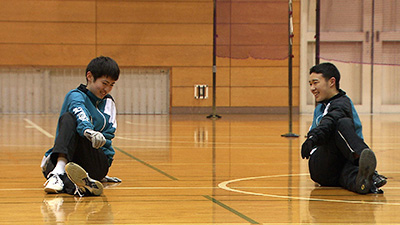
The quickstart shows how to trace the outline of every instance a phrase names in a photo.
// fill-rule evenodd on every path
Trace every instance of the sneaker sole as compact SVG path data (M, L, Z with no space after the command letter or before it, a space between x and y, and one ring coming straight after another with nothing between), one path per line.
M103 190L103 185L99 181L92 179L88 176L86 171L80 166L77 164L70 162L65 167L66 172L69 179L79 187L83 187L87 189L90 193L96 196L98 196L102 194Z
M44 190L46 193L52 194L56 194L61 192L63 190L58 190L53 188L47 187L45 187Z
M362 151L362 152L359 159L359 170L357 175L356 180L357 193L364 194L365 194L369 193L373 182L372 177L374 173L377 164L375 155L372 150L368 149L366 149Z

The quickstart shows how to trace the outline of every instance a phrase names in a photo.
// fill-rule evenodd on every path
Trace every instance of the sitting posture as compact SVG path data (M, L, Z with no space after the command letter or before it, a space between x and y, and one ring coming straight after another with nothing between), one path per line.
M116 118L116 110L114 100L109 94L119 77L120 71L117 63L112 58L100 56L94 59L88 64L85 75L86 77L87 85L81 84L79 87L68 92L63 103L57 127L57 131L54 146L45 153L41 165L43 174L47 179L44 185L45 192L50 193L58 193L62 192L70 194L89 195L101 195L103 190L102 180L114 182L120 182L119 178L114 178L106 176L112 163L115 152L111 144L117 127Z
M376 170L377 161L374 153L364 141L363 139L361 122L352 102L345 92L339 88L340 74L336 66L330 63L322 63L311 68L310 71L309 81L310 89L318 104L314 111L313 121L306 139L301 148L301 154L302 158L309 159L309 168L311 179L322 186L340 186L351 191L361 194L374 193L384 193L379 188L387 183L386 177L378 174Z

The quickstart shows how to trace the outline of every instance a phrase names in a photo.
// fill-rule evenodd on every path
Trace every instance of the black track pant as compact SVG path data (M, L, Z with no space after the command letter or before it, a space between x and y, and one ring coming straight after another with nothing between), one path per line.
M369 148L361 138L355 133L355 129L352 120L348 118L339 119L335 132L332 136L327 144L318 147L316 151L311 154L309 161L309 167L311 179L323 186L340 186L351 191L356 191L355 182L356 184L356 178L358 171L358 157L365 148Z
M62 153L66 155L67 161L76 163L86 170L90 177L97 180L103 179L107 174L109 169L109 165L107 157L102 150L93 148L91 142L85 137L81 137L76 130L77 125L76 118L73 114L67 112L61 116L58 122L58 132L50 159L49 164L44 172L45 178L53 170L57 162L58 155ZM70 188L74 189L75 188L71 181L66 176L62 178L67 193L70 193Z

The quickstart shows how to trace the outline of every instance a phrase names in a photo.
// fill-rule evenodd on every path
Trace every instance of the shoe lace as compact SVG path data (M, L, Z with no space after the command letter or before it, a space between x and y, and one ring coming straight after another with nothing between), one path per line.
M75 190L74 195L78 195L79 197L83 197L85 195L85 191L84 188L82 188L78 187L75 183Z
M49 183L49 179L47 179L45 183L42 185L45 186Z
M44 184L45 187L52 179L49 179L53 177L55 178L54 184L63 183L61 179L58 174L55 174L51 173L46 177L48 178Z

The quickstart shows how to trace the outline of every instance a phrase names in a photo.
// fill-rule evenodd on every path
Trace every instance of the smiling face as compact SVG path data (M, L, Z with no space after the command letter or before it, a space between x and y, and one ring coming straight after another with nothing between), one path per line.
M102 99L109 93L110 93L116 81L111 78L104 75L95 80L94 79L94 78L90 71L89 71L86 76L87 76L87 81L88 81L87 85L87 89L91 92L97 97L101 99Z
M309 79L310 90L313 95L314 95L316 102L321 102L329 99L336 95L338 92L335 85L336 81L334 77L332 77L329 79L324 78L322 74L323 73L314 73L314 72L310 74Z

